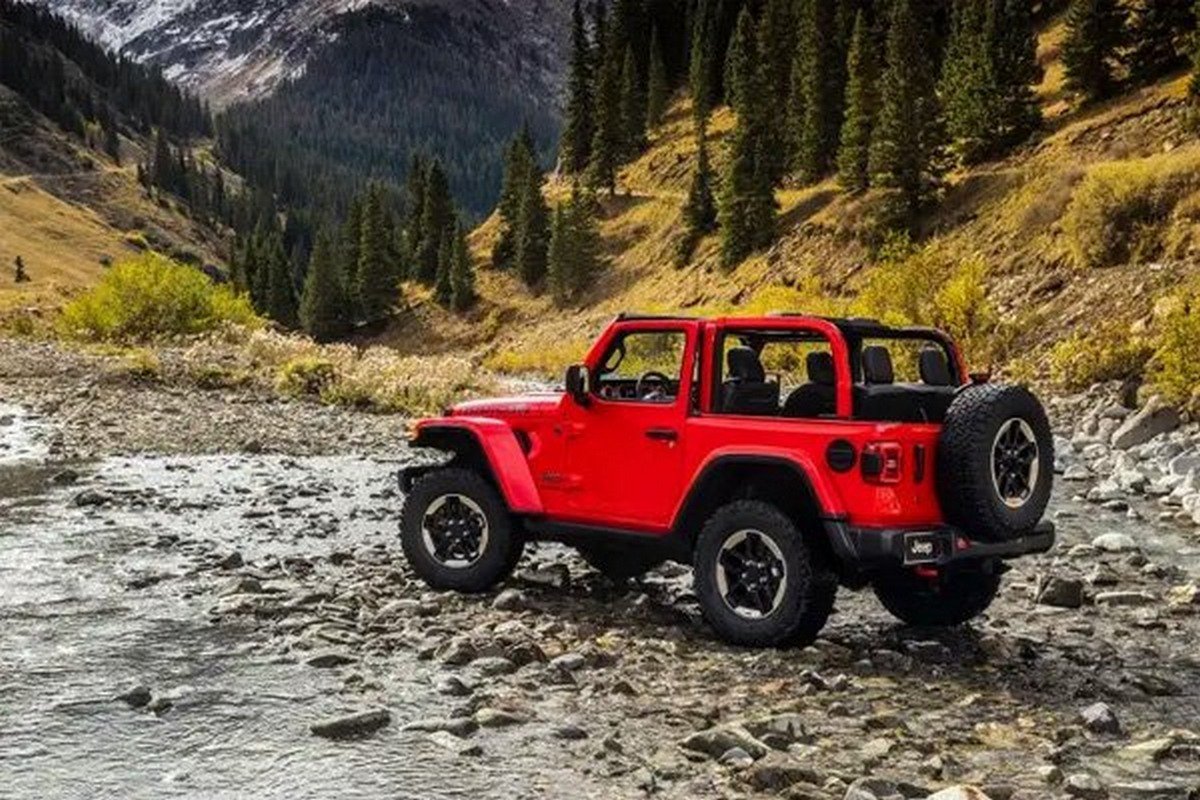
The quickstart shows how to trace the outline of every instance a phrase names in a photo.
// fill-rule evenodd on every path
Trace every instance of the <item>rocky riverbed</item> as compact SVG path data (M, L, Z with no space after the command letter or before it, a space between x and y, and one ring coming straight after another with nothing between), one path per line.
M0 683L0 795L26 798L54 796L643 797L923 798L941 790L972 785L993 798L1200 798L1200 530L1194 521L1199 431L1160 411L1132 418L1107 387L1056 403L1062 477L1053 510L1062 534L1055 552L1016 564L990 613L967 628L949 631L907 629L890 619L870 594L842 592L829 627L815 646L800 651L742 651L719 644L700 621L687 570L671 563L636 584L612 585L559 546L530 547L514 579L487 597L432 593L411 577L395 537L400 499L391 476L412 455L400 447L401 420L247 395L105 381L86 358L0 345ZM978 796L960 787L942 799Z

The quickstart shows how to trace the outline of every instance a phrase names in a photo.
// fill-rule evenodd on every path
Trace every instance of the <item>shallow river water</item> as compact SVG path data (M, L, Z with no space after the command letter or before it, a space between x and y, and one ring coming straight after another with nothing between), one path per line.
M357 709L337 693L338 677L269 651L253 629L213 624L206 613L212 602L203 574L190 575L198 552L220 558L236 552L250 562L390 542L395 502L389 489L397 464L349 458L210 457L117 459L77 467L81 474L104 474L104 492L135 498L117 510L77 506L71 501L82 489L53 482L68 465L48 463L35 426L15 408L0 408L0 548L0 798L236 798L373 797L408 798L536 795L558 779L552 757L514 741L512 751L463 763L419 733L401 732L397 723L367 741L331 742L311 736L307 726L319 718ZM373 677L397 722L448 711L430 687L430 665L395 655ZM143 684L174 704L162 716L129 708L113 696ZM256 514L289 484L302 489L279 509L282 525L255 523Z

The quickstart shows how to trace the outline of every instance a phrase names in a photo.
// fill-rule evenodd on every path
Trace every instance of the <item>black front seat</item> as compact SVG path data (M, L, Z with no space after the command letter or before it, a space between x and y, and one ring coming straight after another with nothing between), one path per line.
M832 353L819 351L809 353L806 358L806 364L809 383L796 388L788 397L783 410L783 416L798 418L813 418L836 413L835 368Z
M778 383L767 381L764 369L758 355L751 347L737 347L729 350L727 358L729 378L722 385L722 408L724 413L746 415L778 415L780 390Z
M919 357L919 370L922 382L928 386L941 387L947 387L952 385L953 381L945 353L940 349L932 347L928 347L921 350Z

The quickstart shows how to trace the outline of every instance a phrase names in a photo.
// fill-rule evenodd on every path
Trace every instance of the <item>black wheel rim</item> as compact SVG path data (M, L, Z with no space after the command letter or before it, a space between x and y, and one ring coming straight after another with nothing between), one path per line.
M486 515L478 503L465 495L449 494L436 498L426 510L422 520L422 533L425 546L429 555L444 566L452 568L467 568L476 563L482 556L489 538L489 528Z
M991 454L991 467L994 489L999 497L1009 508L1018 509L1024 506L1033 495L1040 472L1040 452L1033 430L1025 420L1014 417L1002 425L995 438Z
M747 529L732 533L721 546L715 567L717 590L726 606L737 615L749 619L760 619L770 616L780 607L786 590L788 577L786 562L778 545L769 537L757 530Z

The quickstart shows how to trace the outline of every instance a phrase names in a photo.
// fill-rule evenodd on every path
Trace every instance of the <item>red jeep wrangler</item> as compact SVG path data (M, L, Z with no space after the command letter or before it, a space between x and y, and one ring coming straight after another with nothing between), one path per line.
M1027 390L968 375L957 346L938 330L892 328L867 320L780 315L757 318L694 319L621 315L599 338L582 364L567 370L566 391L464 403L417 426L412 445L448 452L449 463L404 470L401 545L414 570L433 588L484 592L510 574L528 540L551 540L573 544L590 564L616 580L640 575L668 558L693 564L695 592L709 623L729 642L757 647L812 642L826 622L839 585L857 589L870 585L889 612L911 625L954 625L981 614L997 594L1005 560L1050 549L1055 539L1053 524L1041 522L1052 488L1053 456L1050 426L1040 402Z

